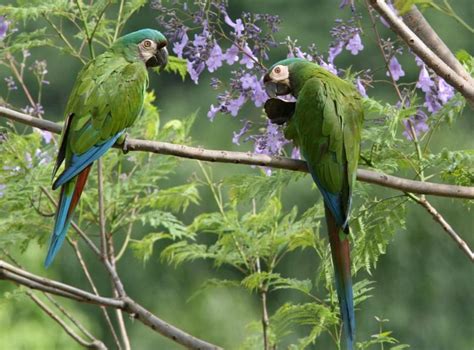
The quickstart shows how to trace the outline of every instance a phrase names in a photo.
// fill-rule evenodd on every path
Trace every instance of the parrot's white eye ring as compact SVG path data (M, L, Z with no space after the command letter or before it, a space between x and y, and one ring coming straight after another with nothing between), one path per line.
M276 74L280 74L281 72L281 68L278 66L274 68L274 73Z
M152 45L152 41L147 39L145 41L144 39L143 46L146 48L150 48Z

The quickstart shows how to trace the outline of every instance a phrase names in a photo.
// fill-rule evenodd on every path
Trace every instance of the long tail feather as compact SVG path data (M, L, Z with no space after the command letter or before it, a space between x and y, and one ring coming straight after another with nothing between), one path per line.
M44 266L46 267L50 266L63 243L67 233L73 212L79 200L88 177L92 165L90 165L82 171L77 177L64 185L61 190L60 198L55 220L55 224Z
M326 217L327 223L332 256L335 273L335 280L341 316L343 323L343 331L347 350L353 350L355 339L355 324L352 283L350 261L350 255L349 240L346 233L343 233L341 227L336 224L336 221L329 208L325 206Z

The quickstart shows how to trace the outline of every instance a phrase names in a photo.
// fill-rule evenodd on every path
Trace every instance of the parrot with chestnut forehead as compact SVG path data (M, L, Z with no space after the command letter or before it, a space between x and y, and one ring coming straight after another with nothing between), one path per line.
M52 186L53 190L61 187L59 202L55 217L55 222L45 262L46 268L50 265L58 252L65 238L71 219L87 180L92 164L117 142L124 141L126 129L133 124L142 111L148 82L147 68L167 65L168 55L166 47L168 41L159 31L151 29L144 29L128 34L116 40L109 49L89 62L79 73L69 98L65 113L65 122L61 138L59 150L53 173L53 179L62 163L64 163L64 169L55 179Z
M271 122L285 126L285 137L293 141L307 162L309 171L323 198L333 264L335 272L335 282L343 327L346 349L353 350L355 341L355 322L350 260L349 233L349 221L352 198L352 192L356 178L356 174L360 149L361 131L364 117L360 94L352 84L340 78L316 64L300 58L289 58L274 64L264 77L265 88L271 98L264 104L265 111ZM292 94L296 98L296 102L285 102L276 96Z

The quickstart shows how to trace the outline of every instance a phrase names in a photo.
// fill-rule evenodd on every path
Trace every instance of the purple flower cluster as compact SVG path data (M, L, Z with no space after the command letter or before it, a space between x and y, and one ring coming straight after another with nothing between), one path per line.
M350 51L352 55L357 55L364 47L360 36L361 32L360 28L356 24L360 17L353 17L348 21L346 22L340 19L336 19L336 25L332 29L330 33L333 39L329 49L328 58L328 64L334 65L334 61L337 56L341 53L344 48L349 51Z
M449 85L448 85L444 79L438 76L428 68L426 66L423 61L416 56L415 60L420 69L419 77L416 86L424 92L425 96L425 101L424 105L430 113L434 113L440 110L442 106L448 102L454 95L454 89Z

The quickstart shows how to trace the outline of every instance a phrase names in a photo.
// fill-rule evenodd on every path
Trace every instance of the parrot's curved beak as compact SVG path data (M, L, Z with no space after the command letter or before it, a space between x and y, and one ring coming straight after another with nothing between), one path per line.
M291 93L291 89L290 88L286 83L275 81L270 77L270 73L268 73L264 76L263 80L265 88L266 91L269 96L269 97L274 98L278 96L290 94Z
M165 43L163 46L158 48L154 56L153 56L149 59L146 62L146 66L149 67L158 67L163 68L167 65L168 61L168 52L166 48Z

